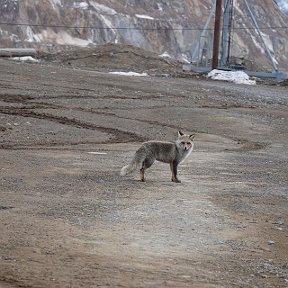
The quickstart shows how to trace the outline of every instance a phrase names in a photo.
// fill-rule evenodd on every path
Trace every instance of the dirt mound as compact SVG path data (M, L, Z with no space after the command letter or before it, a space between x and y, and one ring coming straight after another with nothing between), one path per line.
M40 55L40 58L46 61L65 65L69 65L75 68L84 68L90 70L105 71L132 71L141 73L144 72L150 72L150 74L166 74L164 73L174 74L182 71L182 65L181 63L166 57L161 57L156 54L131 45L116 44L106 44L101 46L82 48L74 48L56 53Z

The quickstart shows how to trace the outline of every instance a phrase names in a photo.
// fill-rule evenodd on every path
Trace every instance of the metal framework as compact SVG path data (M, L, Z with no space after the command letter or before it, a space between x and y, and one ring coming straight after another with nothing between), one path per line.
M244 2L248 10L254 24L258 34L259 34L260 38L261 39L266 52L268 56L271 61L273 69L273 72L277 72L278 70L278 69L274 61L270 51L266 44L261 32L259 28L258 24L254 15L247 1L245 0L244 1Z
M221 39L220 60L220 68L229 68L231 44L232 38L233 12L234 0L224 0L224 6L222 9L222 15L219 16L219 10L215 18L219 17L218 22L223 19L222 35ZM204 66L208 67L208 58L211 57L211 41L209 35L207 37L207 29L209 26L212 18L215 13L219 9L218 4L222 5L222 2L218 0L212 0L212 7L206 22L197 42L194 49L192 56L192 63L195 63L197 68L198 67L204 64ZM278 72L278 68L264 39L259 27L256 19L253 13L247 0L243 0L249 14L251 18L255 28L260 38L264 48L267 56L271 62L272 66L272 72L281 78L280 73L281 75L284 73ZM213 55L213 61L212 66L214 70L216 61L215 56L217 59L217 68L218 66L219 43L218 46L218 51L214 40ZM217 34L213 37L220 37Z
M199 66L201 58L202 58L203 61L203 58L206 54L207 59L206 62L207 60L206 67L208 63L208 55L211 53L208 53L210 48L210 44L208 48L207 45L209 41L209 36L207 36L207 28L209 27L211 20L214 15L216 6L216 0L212 0L212 7L210 11L209 15L203 29L200 34L197 42L192 55L192 62L196 63L197 66ZM202 46L207 47L206 49L206 53L200 52ZM202 54L202 57L199 55Z

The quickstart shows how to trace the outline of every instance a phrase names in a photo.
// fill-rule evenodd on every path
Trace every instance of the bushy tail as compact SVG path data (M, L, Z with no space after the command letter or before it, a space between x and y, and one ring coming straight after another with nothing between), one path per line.
M141 164L145 158L146 157L144 152L143 147L139 147L141 148L136 151L136 152L133 159L130 164L127 165L122 168L120 174L122 176L124 176L132 172L138 168Z
M121 169L120 175L123 176L124 176L132 172L137 168L137 164L135 160L133 159L131 163L125 166Z

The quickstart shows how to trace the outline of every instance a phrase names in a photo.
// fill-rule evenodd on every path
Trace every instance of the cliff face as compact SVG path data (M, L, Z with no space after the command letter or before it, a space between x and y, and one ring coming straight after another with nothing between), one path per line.
M211 0L122 0L100 0L96 1L84 0L80 1L62 0L0 0L0 13L1 17L0 36L0 47L27 47L36 46L46 50L49 46L68 45L78 45L82 46L109 43L128 43L161 54L166 53L175 58L191 61L194 49L211 9ZM279 8L274 0L252 0L248 1L260 27L262 27L261 32L266 44L275 60L283 70L288 70L288 38L287 28L278 28L287 26L288 18ZM241 29L254 27L243 0L235 1L233 37L231 55L237 57L243 57L257 62L258 66L271 67L270 62L266 57L261 40L255 29ZM207 37L207 42L212 42L212 31L208 30ZM209 27L213 28L213 18ZM22 25L10 25L15 23L22 23ZM11 23L8 26L2 23Z

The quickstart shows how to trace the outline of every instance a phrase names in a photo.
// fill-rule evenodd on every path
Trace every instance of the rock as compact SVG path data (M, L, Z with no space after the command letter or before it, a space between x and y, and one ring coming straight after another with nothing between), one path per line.
M278 217L274 224L283 225L284 223L284 219L282 217Z

